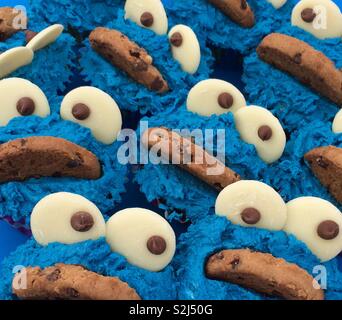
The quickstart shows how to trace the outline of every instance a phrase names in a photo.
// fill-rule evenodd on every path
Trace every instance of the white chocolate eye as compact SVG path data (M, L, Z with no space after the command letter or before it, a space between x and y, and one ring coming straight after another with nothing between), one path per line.
M334 133L339 134L337 133L342 133L342 108L336 115L334 120L333 123L332 129Z
M174 231L166 220L154 212L146 209L136 208L130 208L119 212L112 216L107 223L106 238L113 251L122 255L132 264L147 270L154 271L159 271L165 268L172 260L176 249L176 243Z
M180 63L183 70L188 73L193 74L197 71L200 64L201 56L200 46L196 35L192 29L187 26L183 25L175 25L169 33L169 39L174 59Z
M245 180L231 184L221 191L216 201L215 211L217 215L227 217L232 223L248 227L253 227L264 228L270 230L282 230L285 224L287 217L287 210L286 205L280 195L271 187L263 183L256 181L249 181Z
M125 4L125 19L129 19L141 26L149 29L160 35L166 34L168 29L168 19L163 5L161 0L127 0Z
M282 7L287 1L288 0L266 0L269 2L274 6L274 8L278 9Z
M251 106L242 108L235 113L235 123L242 139L246 142L254 145L257 150L259 157L267 163L271 163L277 161L282 155L284 151L286 143L286 135L278 119L269 111L267 109L256 106Z
M60 36L64 29L63 25L57 24L55 24L43 30L33 37L26 46L28 48L34 51L37 51L47 46L56 41L56 39Z
M82 242L88 240L94 240L105 236L105 221L99 209L91 202L85 198L76 194L61 192L47 196L37 203L33 210L31 217L31 228L34 239L41 245L47 245L50 243L57 242L65 244L70 244Z
M246 100L240 91L234 86L226 81L215 79L210 79L199 82L190 91L187 100L187 109L190 111L204 116L219 115L230 112L235 112L246 105Z
M287 204L288 212L288 219L284 231L295 236L296 238L305 243L314 254L324 262L332 259L338 255L342 250L342 214L336 207L329 202L320 198L310 197L302 197L291 201Z
M320 39L333 38L337 38L342 36L342 16L341 12L339 8L333 1L327 0L302 0L295 6L292 12L292 25L300 28L310 33L316 37Z
M17 47L8 50L0 54L0 78L3 78L21 67L22 67L29 64L33 61L34 54L32 50L28 48L24 47Z
M113 98L101 90L94 87L80 87L73 90L66 95L62 102L60 112L63 119L72 121L90 129L95 138L105 144L111 144L116 140L122 126L122 118L120 110Z
M19 78L8 78L0 81L0 126L6 126L10 120L16 117L23 116L36 115L42 117L47 117L50 113L50 109L48 101L44 93L39 87L27 80Z

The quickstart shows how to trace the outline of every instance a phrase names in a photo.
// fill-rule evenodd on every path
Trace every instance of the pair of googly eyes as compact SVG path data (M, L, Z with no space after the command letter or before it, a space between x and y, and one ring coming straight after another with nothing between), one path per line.
M188 73L192 74L196 73L200 64L201 56L201 52L199 42L197 37L193 30L187 26L183 25L175 25L170 31L168 35L174 59L179 62L183 70ZM151 30L160 35L166 34L168 30L168 20L163 3L159 0L127 0L125 4L125 18L133 21L143 27Z
M113 252L123 255L127 260L131 264L150 271L159 271L165 268L171 261L175 253L176 245L175 235L173 230L167 221L158 214L146 209L138 208L127 209L114 214L106 223L100 210L90 201L79 195L62 192L49 195L42 199L34 208L31 217L31 228L34 239L40 244L44 246L55 242L66 244L72 244L90 240L96 240L102 237L105 237Z
M10 49L6 51L0 55L0 78L4 77L21 67L30 64L33 60L35 52L47 46L52 43L60 36L64 29L63 25L55 24L43 30L37 34L32 37L25 47L18 47Z
M60 114L62 118L79 124L90 129L96 139L105 144L110 144L115 141L122 127L122 118L120 110L115 101L106 93L94 87L80 87L68 93L64 98L61 104ZM50 113L50 108L49 103L44 93L39 87L27 80L18 78L9 78L0 81L0 94L1 98L0 105L0 126L6 126L11 119L20 116L27 116L34 115L42 117L47 117Z
M256 181L239 181L225 188L218 196L215 210L217 215L227 217L232 223L248 227L253 227L267 229L272 231L283 230L289 234L293 235L306 244L313 253L324 262L332 259L338 255L342 250L342 214L337 208L327 201L318 198L310 197L303 197L295 199L286 204L278 193L273 188L263 183Z
M260 157L267 163L271 163L277 161L282 155L284 151L286 143L286 135L278 119L267 109L256 106L250 106L246 107L246 101L242 93L232 84L222 80L214 79L209 79L200 82L190 90L187 100L187 109L192 112L199 114L203 116L219 115L230 112L234 113L236 127L244 141L255 146Z
M320 39L333 38L338 38L342 36L342 14L339 8L333 1L329 0L302 0L295 6L292 12L292 25L300 28L310 33L316 37Z

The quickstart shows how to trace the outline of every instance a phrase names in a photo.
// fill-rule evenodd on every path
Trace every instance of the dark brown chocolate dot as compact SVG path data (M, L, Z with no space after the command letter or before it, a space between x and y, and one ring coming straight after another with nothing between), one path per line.
M247 1L245 0L241 0L241 8L242 10L246 10L248 7Z
M236 270L240 263L240 258L238 257L234 257L234 259L231 263L233 271L234 270Z
M24 116L28 116L33 114L35 109L35 104L33 100L31 98L27 97L23 97L18 101L16 106L18 111L20 115Z
M86 105L82 103L77 103L79 104L74 105L72 109L72 113L74 117L78 120L86 120L90 115L90 108Z
M297 53L294 57L294 62L297 64L301 64L302 60L302 54L301 53Z
M86 212L78 212L74 214L73 215L70 222L73 229L79 232L86 232L90 230L93 226L94 224L94 220L92 215Z
M301 13L302 20L308 23L312 23L316 17L316 15L313 9L311 8L308 8L304 9Z
M317 229L318 236L325 240L331 240L337 237L339 233L339 226L336 222L329 220L327 220L320 223Z
M25 39L27 45L38 33L37 32L33 32L33 31L28 30L26 31L25 32Z
M154 23L154 19L153 15L149 12L144 12L141 16L140 20L142 25L146 27L151 27L153 24Z
M175 32L170 38L170 42L173 46L178 47L180 47L182 45L183 41L183 37L180 32Z
M165 239L159 236L153 236L149 238L147 242L147 247L150 252L155 255L160 255L164 253L166 249L167 245Z
M263 141L267 141L270 140L273 134L272 130L269 126L265 125L259 128L258 133L259 138Z
M74 299L79 298L80 296L79 292L76 290L72 288L66 288L66 295L71 298Z
M257 209L253 208L245 208L241 213L241 217L242 219L246 224L253 225L259 222L261 218L261 214L260 213Z
M221 107L225 109L228 109L232 107L234 102L234 99L232 95L226 92L222 93L221 93L218 98L218 102Z
M53 282L57 281L60 277L61 271L58 269L55 270L47 276L47 280L51 282Z
M157 91L158 91L162 89L164 84L161 78L160 77L156 77L152 83L151 88L152 90Z
M67 163L67 167L72 169L73 168L78 168L76 167L80 166L80 162L77 160L72 160Z

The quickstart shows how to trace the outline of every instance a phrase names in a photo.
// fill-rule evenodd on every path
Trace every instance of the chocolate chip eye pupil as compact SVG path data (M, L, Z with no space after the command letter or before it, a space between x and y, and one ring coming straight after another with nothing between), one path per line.
M159 236L153 236L149 238L147 242L147 247L150 252L155 255L160 255L164 253L166 249L167 245L165 239Z
M175 32L170 38L170 42L173 46L178 47L180 47L181 46L183 42L183 38L180 32Z
M18 101L16 106L18 111L20 115L24 116L28 116L33 114L35 109L35 104L33 100L31 98L27 97L23 97Z
M272 138L273 132L271 128L269 126L265 125L259 128L258 133L259 138L263 141L267 141L271 139Z
M336 238L339 234L339 226L336 222L329 220L327 220L320 223L317 229L317 233L319 236L320 237L325 240L331 240Z
M87 212L78 212L74 214L73 215L70 222L72 227L75 231L82 232L86 232L90 230L93 226L94 224L94 220L92 215Z
M146 27L150 27L152 26L154 22L154 18L152 14L149 12L144 12L141 17L140 20L142 25Z
M90 113L90 108L86 105L82 103L77 103L79 104L74 105L72 109L72 115L78 120L85 120L89 117L91 112Z
M232 107L234 103L234 99L232 95L226 92L222 93L221 93L218 98L218 102L221 107L225 109L228 109Z
M241 217L242 219L246 224L253 225L257 223L261 220L261 214L257 209L253 208L245 208L241 213Z
M313 22L316 17L316 14L313 9L309 8L305 8L307 9L304 9L301 13L302 20L308 23L309 23Z

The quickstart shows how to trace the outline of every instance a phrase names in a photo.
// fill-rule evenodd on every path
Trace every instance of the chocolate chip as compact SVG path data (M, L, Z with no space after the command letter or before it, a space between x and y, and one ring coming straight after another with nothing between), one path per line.
M66 288L66 293L68 297L73 298L79 298L80 295L78 291L72 288Z
M327 169L329 166L329 164L325 162L322 156L318 157L316 161L318 166L324 169Z
M88 106L82 103L77 103L79 104L74 105L72 109L72 113L74 117L78 120L86 120L90 115L90 110Z
M232 265L232 269L234 270L237 269L238 265L239 267L240 262L240 258L238 257L234 257L234 259L230 264Z
M20 115L24 116L28 116L33 114L35 109L35 104L33 100L31 98L27 97L23 97L18 101L16 106L18 111Z
M48 281L53 282L57 281L60 277L61 271L58 269L55 270L46 277Z
M301 53L297 53L294 57L294 62L297 64L301 64L302 60L302 54Z
M164 84L161 78L160 77L156 77L152 83L151 88L152 90L157 91L161 90Z
M320 223L317 229L317 233L319 236L320 237L325 240L331 240L337 237L339 233L339 226L336 222L329 220L327 220Z
M245 208L241 213L241 217L242 219L246 224L253 225L259 222L261 218L261 214L260 213L257 209L253 208Z
M140 50L138 49L131 49L129 52L131 56L138 58L140 58Z
M247 1L245 0L241 0L241 8L242 10L246 10L248 7Z
M72 160L67 163L67 167L73 169L71 168L75 168L79 166L80 164L81 163L77 160Z
M77 212L71 217L71 221L70 222L73 229L79 232L86 232L90 230L93 226L94 224L94 220L91 214L90 214L86 212Z
M183 38L180 32L175 32L170 38L170 42L173 46L178 47L180 47L181 46L183 42Z
M312 23L316 17L316 15L313 9L311 8L308 8L304 9L301 13L302 20L308 23Z
M266 141L270 140L273 134L272 130L269 126L265 125L263 126L261 126L258 131L258 135L261 140Z
M152 14L149 12L144 12L141 16L140 21L142 25L146 27L150 27L152 26L154 22L154 18Z
M38 33L37 32L33 32L33 31L28 30L26 31L25 32L25 39L27 45Z
M226 92L225 93L221 93L218 98L218 102L221 107L225 109L228 109L232 107L234 102L234 99L232 95Z
M155 255L160 255L164 253L166 249L167 245L165 239L159 236L153 236L149 238L147 242L147 247L150 252Z

